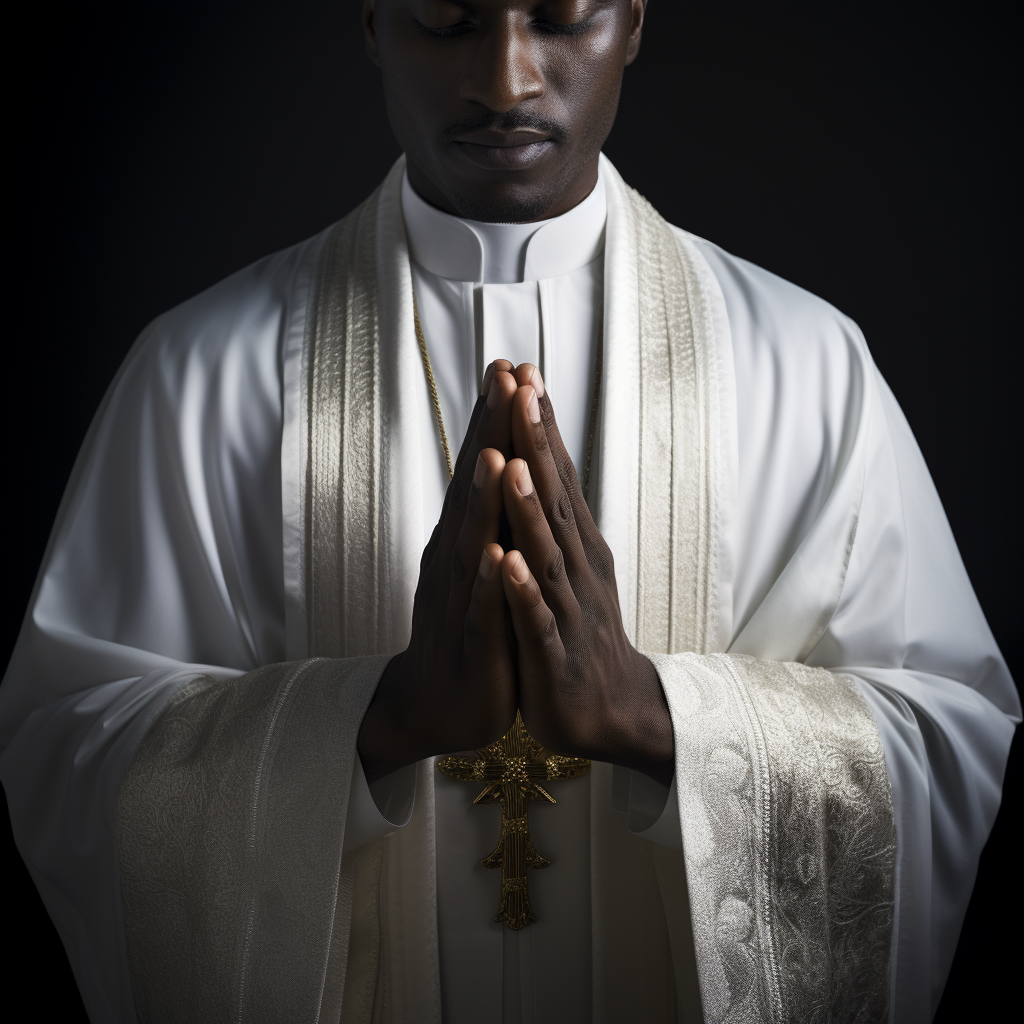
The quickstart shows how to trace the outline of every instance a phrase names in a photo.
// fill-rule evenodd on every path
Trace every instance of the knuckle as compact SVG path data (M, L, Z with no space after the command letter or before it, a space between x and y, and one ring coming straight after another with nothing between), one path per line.
M538 453L543 453L551 448L547 437L546 432L543 428L543 424L537 423L535 431L535 446Z
M453 477L448 489L449 499L451 508L460 512L465 510L467 499L467 489L460 473L456 473Z
M594 625L591 638L594 649L603 653L606 653L614 649L616 639L606 623L602 621Z
M541 646L546 648L554 646L558 638L557 624L553 615L549 614L546 618L545 622L541 624L538 639Z
M560 530L565 531L572 527L574 520L570 502L567 495L563 490L552 504L549 514L549 518L552 524Z
M552 556L547 565L546 570L547 579L552 583L556 584L561 582L564 578L565 574L564 556L561 548L556 546Z
M575 466L568 454L563 450L556 461L556 465L560 476L565 480L576 480L578 486L578 480Z
M456 581L460 583L464 582L467 576L467 568L465 559L459 545L453 549L451 561L451 568L452 576Z
M604 539L600 538L594 549L593 567L596 574L604 583L614 583L615 577L613 554Z

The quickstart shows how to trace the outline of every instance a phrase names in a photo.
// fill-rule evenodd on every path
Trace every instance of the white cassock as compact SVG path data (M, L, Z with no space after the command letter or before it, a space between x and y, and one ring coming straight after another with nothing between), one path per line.
M1019 700L972 591L918 447L854 324L821 300L680 230L661 236L606 160L595 192L570 213L536 225L480 225L438 213L411 192L400 162L379 191L338 230L263 260L156 320L143 334L110 388L77 462L0 697L0 766L18 844L61 936L93 1021L198 1018L552 1023L631 1019L796 1020L826 992L837 1020L865 1005L898 1022L928 1021L941 993L999 793ZM496 922L498 874L479 866L501 829L498 807L472 805L476 791L422 764L367 788L354 748L357 725L388 654L405 646L420 552L440 510L448 478L411 324L414 289L452 447L464 436L484 366L497 356L540 365L571 457L582 465L601 338L604 368L591 505L613 552L626 631L658 667L676 726L677 770L670 792L640 775L596 764L587 778L551 784L557 806L530 808L532 837L552 866L529 872L536 923L515 933ZM617 339L657 335L660 309L690 310L667 365ZM684 271L664 270L666 246L678 245ZM875 921L869 930L842 930L858 913ZM693 372L670 361L694 351ZM322 337L343 339L325 360Z

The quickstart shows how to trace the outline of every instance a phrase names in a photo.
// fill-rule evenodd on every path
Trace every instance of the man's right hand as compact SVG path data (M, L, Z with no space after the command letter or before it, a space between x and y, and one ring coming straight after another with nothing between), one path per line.
M411 639L408 648L388 663L361 726L357 745L367 779L371 783L403 766L433 755L482 747L504 735L513 723L517 708L516 679L506 632L505 600L500 567L504 552L497 543L502 509L502 475L510 450L511 405L517 389L510 362L501 359L489 366L447 491L441 516L422 557L414 607Z

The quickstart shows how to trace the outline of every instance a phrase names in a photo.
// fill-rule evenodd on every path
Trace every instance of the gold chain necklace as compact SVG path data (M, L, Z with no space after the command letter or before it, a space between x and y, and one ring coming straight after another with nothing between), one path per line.
M450 756L439 758L438 769L453 780L485 783L473 803L500 802L502 810L501 833L494 851L480 862L487 868L502 868L501 905L494 920L516 930L536 921L529 899L526 874L528 868L543 868L552 863L535 850L529 833L528 800L543 798L553 804L555 800L540 783L556 780L577 778L589 772L592 763L586 759L556 755L542 747L528 732L518 711L513 726L500 740L478 751L476 760ZM414 294L413 305L415 330L450 480L454 473L436 385ZM582 488L585 499L588 491L592 449L598 410L602 364L602 343L599 339Z
M415 331L444 454L449 480L453 477L453 467L438 394L416 300L413 294L413 306ZM603 339L599 339L595 363L595 372L588 428L588 441L585 456L581 488L585 501L588 496L592 452L599 406L601 380L603 365Z

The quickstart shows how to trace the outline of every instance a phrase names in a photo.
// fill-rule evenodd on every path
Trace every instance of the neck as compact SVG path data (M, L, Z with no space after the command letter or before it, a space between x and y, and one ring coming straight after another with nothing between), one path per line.
M418 265L443 278L486 284L507 284L558 276L578 269L595 259L601 248L606 211L604 190L599 177L590 195L566 213L544 221L494 223L472 220L443 212L426 201L413 187L410 174L406 174L402 186L403 215L412 259Z

